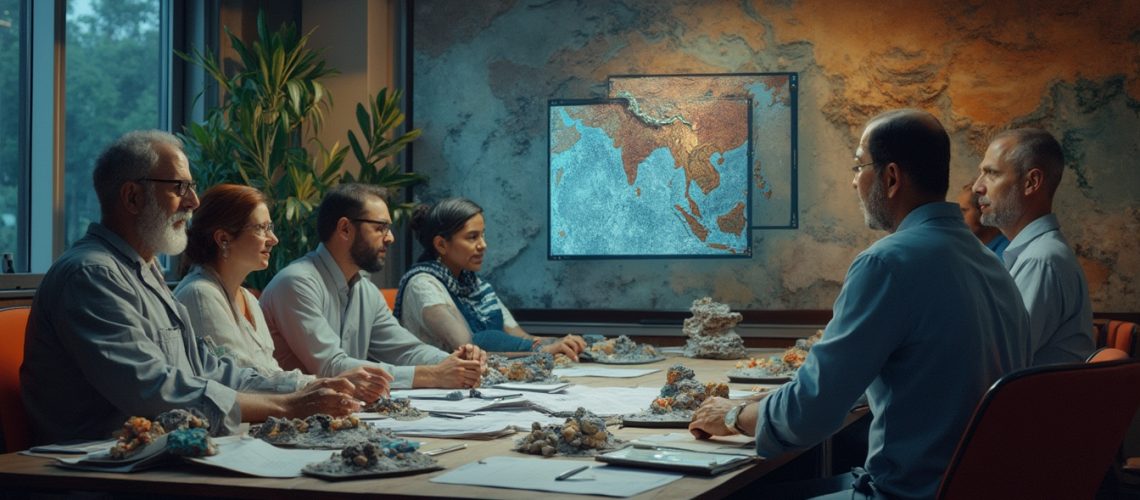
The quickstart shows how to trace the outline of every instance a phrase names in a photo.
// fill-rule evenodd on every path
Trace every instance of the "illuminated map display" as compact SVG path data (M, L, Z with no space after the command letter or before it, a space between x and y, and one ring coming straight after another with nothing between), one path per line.
M643 113L653 116L671 116L684 113L685 104L696 99L717 97L751 99L752 187L750 217L752 228L773 229L798 227L798 213L796 145L798 78L795 73L739 73L734 74L660 75L623 75L609 77L609 98L635 99Z
M626 97L621 99L581 101L555 100L549 102L549 255L551 259L661 257L751 257L751 207L752 176L751 115L753 107L749 98L700 97L679 103L667 113L643 108L637 98Z

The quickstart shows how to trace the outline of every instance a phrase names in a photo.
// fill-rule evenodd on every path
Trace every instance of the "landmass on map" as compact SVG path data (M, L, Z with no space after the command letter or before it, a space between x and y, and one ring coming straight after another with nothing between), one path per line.
M748 99L752 102L750 131L753 148L751 180L752 184L752 198L750 212L752 227L774 228L798 226L798 199L795 180L796 173L793 150L795 99L794 73L744 73L740 74L649 75L618 75L609 77L609 97L623 99L636 104L638 111L652 118L683 117L691 114L690 105L702 99L725 98Z
M738 98L700 98L687 103L680 112L667 114L641 108L636 99L593 101L551 101L550 109L551 256L559 257L610 256L751 256L750 213L750 100Z

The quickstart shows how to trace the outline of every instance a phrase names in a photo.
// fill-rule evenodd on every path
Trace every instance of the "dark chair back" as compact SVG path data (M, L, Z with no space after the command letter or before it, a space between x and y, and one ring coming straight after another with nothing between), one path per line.
M1062 364L1030 368L1009 374L997 381L987 392L977 407L951 460L938 491L938 499L1070 498L1075 499L1093 498L1121 444L1126 430L1140 402L1140 391L1120 389L1140 387L1140 362L1130 359L1084 364Z

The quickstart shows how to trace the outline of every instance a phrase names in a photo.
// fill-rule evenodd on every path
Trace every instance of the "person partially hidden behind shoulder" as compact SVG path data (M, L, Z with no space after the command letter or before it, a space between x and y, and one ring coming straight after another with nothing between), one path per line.
M293 393L296 384L282 384L251 369L239 369L227 358L217 358L193 332L185 308L174 299L156 262L158 254L177 255L187 245L186 226L199 202L180 140L162 131L136 131L117 139L97 160L93 178L102 213L101 223L92 223L85 234L50 267L34 297L25 338L25 358L20 370L21 391L31 426L33 442L38 444L80 439L107 439L130 416L152 417L172 409L197 409L210 420L212 434L234 433L242 421L262 421L268 416L304 417L318 412L341 416L360 410L360 403L352 397L353 385L344 379L324 379Z
M942 474L980 398L1000 376L1028 365L1028 319L1013 280L993 255L969 231L956 204L945 202L949 179L949 137L935 117L919 110L895 110L874 117L865 128L855 153L853 182L867 226L891 232L858 255L850 267L821 340L814 345L793 379L759 402L738 402L711 397L695 413L689 429L697 437L742 433L756 436L756 450L760 456L772 457L818 444L839 429L852 404L865 392L873 417L869 430L869 451L862 470L804 484L788 484L781 493L798 499L832 493L841 498L934 498Z

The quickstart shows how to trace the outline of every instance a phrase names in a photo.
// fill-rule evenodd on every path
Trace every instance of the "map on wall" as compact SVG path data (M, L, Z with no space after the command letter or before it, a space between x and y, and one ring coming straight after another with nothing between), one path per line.
M549 102L549 255L550 259L662 257L751 257L751 115L753 106L749 98L698 97L678 103L671 113L644 110L636 99L584 100L553 100Z
M752 227L757 229L798 228L796 138L796 102L798 85L796 73L741 73L734 74L660 75L629 75L611 76L609 80L609 97L629 100L636 103L649 116L686 116L686 104L701 98L748 98L752 101L751 124L751 140L754 151L752 161L752 196L750 215Z

